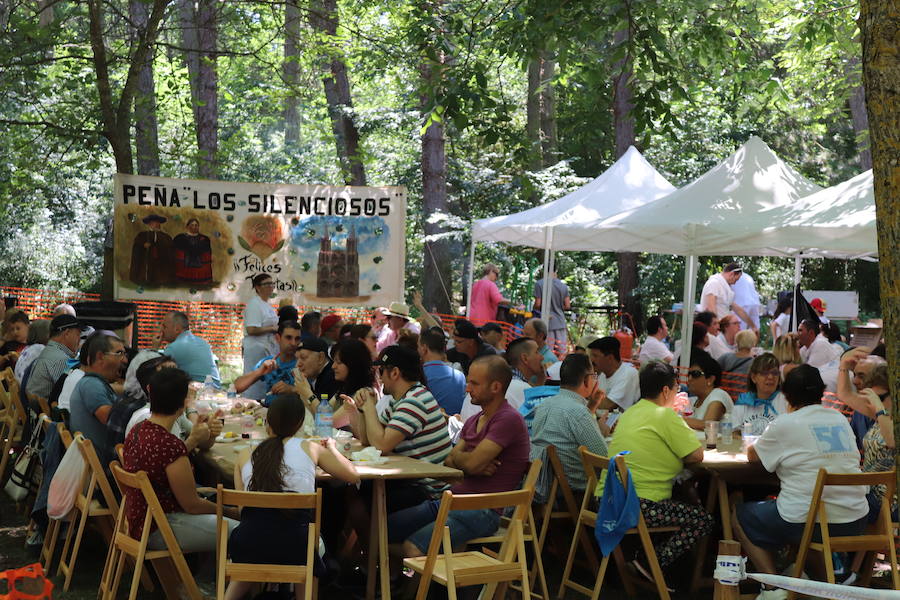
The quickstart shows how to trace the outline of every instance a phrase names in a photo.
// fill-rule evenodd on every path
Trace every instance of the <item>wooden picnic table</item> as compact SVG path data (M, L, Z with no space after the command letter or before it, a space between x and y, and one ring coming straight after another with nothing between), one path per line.
M385 481L393 480L429 478L448 481L462 478L465 474L460 470L400 455L391 454L383 464L354 463L361 480L372 480L372 515L366 596L367 600L375 600L376 571L380 571L379 579L382 600L391 599L388 554ZM223 432L234 431L240 441L225 443L216 443L208 452L209 457L216 463L229 480L233 477L235 463L241 450L254 446L267 437L263 426L254 424L249 439L240 439L241 427L240 415L230 415L225 417ZM317 468L317 479L327 480L332 477ZM363 447L357 440L353 440L352 450L359 450Z

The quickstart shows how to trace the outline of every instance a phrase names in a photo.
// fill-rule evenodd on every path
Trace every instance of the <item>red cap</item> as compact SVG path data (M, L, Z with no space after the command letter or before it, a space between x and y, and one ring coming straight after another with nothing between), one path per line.
M337 323L341 321L341 317L336 314L329 314L322 319L320 325L320 329L322 333L326 332L330 329Z
M810 306L818 312L824 312L826 308L826 303L822 299L818 298L811 299Z

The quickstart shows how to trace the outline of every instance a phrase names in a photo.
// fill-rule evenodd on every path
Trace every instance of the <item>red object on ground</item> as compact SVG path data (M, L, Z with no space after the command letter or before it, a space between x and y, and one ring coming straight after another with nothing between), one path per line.
M51 600L52 596L53 584L45 576L40 562L16 569L11 569L0 573L0 581L6 580L6 593L0 593L0 600Z

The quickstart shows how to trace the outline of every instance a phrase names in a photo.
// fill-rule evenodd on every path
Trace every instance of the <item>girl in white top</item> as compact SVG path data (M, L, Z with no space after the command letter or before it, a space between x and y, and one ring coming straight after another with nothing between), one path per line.
M242 341L244 369L243 374L253 371L261 360L278 354L279 350L275 337L278 327L278 317L276 311L268 302L274 291L275 283L271 276L264 274L259 274L250 279L254 289L251 299L246 303L243 317L246 334ZM265 384L261 381L257 381L241 394L244 396L259 400L263 398L266 392Z
M278 492L315 493L316 466L338 479L353 484L359 483L360 478L353 464L337 450L334 439L330 438L319 443L294 437L302 427L305 415L304 404L296 394L280 394L273 399L267 411L267 431L270 437L261 443L251 454L249 449L242 450L235 465L235 487L240 490ZM305 564L309 515L294 512L246 507L241 512L241 523L232 533L228 544L229 554L233 561L241 563ZM237 600L245 596L251 587L251 582L230 582L224 600ZM296 596L298 600L304 596L302 586L296 586Z
M690 427L697 430L703 430L706 421L720 421L724 414L732 411L733 403L729 394L720 388L722 370L720 365L707 352L696 350L691 355L691 365L688 371L688 394L695 397L693 417L683 417Z
M789 332L789 326L792 309L793 298L790 294L782 300L778 305L770 323L770 327L773 340L777 340L780 336Z

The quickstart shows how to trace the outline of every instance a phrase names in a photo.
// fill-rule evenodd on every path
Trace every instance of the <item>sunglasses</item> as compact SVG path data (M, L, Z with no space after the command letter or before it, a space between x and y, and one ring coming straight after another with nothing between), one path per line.
M705 375L704 371L694 369L696 370L690 370L688 371L688 375L692 378L697 378L704 377Z
M776 370L771 370L767 371L762 371L757 373L759 376L764 377L780 377L780 371Z

